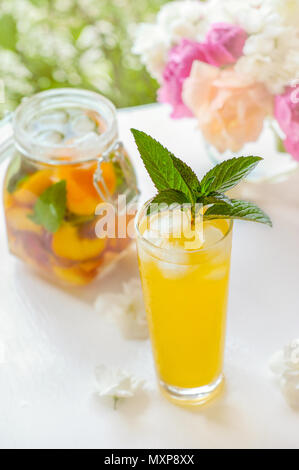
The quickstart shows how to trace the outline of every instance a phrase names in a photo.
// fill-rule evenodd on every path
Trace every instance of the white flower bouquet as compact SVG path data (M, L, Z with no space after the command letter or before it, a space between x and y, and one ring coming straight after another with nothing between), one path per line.
M299 0L211 0L203 2L195 0L170 2L162 8L154 24L141 24L138 30L134 49L153 76L157 78L161 85L158 95L158 100L172 105L172 118L195 117L206 141L221 154L228 152L239 152L247 143L257 142L268 120L276 130L275 142L279 144L280 152L289 153L294 159L299 161Z

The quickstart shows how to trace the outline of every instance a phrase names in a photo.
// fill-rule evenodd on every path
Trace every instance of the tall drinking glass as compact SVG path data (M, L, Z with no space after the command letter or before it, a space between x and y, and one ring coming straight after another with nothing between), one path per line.
M165 240L165 233L157 234L153 237L153 233L146 228L149 217L146 215L150 201L137 214L136 222L138 254L140 271L153 351L159 383L164 394L173 401L183 404L203 404L215 396L219 391L223 382L223 363L231 254L233 222L226 220L203 221L202 226L203 239L198 248L188 247L179 240Z

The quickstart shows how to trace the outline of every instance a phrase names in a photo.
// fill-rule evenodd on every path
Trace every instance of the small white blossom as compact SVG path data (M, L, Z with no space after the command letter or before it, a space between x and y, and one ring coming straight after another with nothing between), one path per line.
M236 70L241 74L249 77L252 81L264 83L272 94L281 94L293 78L298 76L299 70L299 27L299 0L249 0L240 4L240 0L227 0L223 2L219 0L212 0L213 6L211 10L210 19L213 23L213 10L215 11L217 4L222 3L223 19L238 25L245 29L249 36L244 47L244 54L236 64Z
M123 399L131 398L135 396L137 392L144 388L144 381L136 378L123 370L110 368L104 365L99 365L96 369L95 373L97 381L97 393L99 397L110 397L114 399L115 407L118 400Z
M298 55L299 45L299 37L295 28L289 27L276 27L273 25L267 25L261 32L248 38L244 50L244 54L239 60L236 66L236 70L240 73L250 77L254 81L263 82L272 94L281 94L294 77L298 76L299 68L299 59Z
M271 0L275 9L278 12L285 23L291 25L295 25L298 29L299 17L299 4L298 0Z
M97 300L95 306L97 311L103 313L117 323L124 337L128 339L148 339L148 329L140 279L133 278L122 285L122 291L116 294L112 293L108 293L100 295Z
M159 13L155 24L141 24L137 29L135 35L135 44L133 48L133 52L141 57L141 61L148 69L151 74L161 82L162 76L169 52L172 47L180 42L182 38L186 38L198 40L203 39L206 29L205 15L207 11L203 3L196 0L186 0L182 1L171 2L163 6Z
M184 1L177 1L166 4L160 11L157 17L157 22L161 29L168 33L171 38L171 44L179 43L182 38L197 39L201 39L201 34L205 32L205 19L207 10L202 2L191 0L186 0Z
M136 36L133 52L141 57L141 61L148 69L152 76L161 81L163 72L167 59L168 52L171 46L171 38L157 25L145 24L141 24L137 29L135 36Z
M299 409L299 339L297 339L285 346L284 349L279 351L272 356L270 363L270 368L279 380L280 387L285 398L291 407Z

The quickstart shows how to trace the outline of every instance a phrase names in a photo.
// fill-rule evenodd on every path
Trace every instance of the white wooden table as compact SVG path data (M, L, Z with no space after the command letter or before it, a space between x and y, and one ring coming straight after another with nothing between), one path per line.
M226 391L218 400L197 411L191 411L171 405L160 395L156 388L149 342L125 341L115 326L106 322L93 308L94 299L102 292L117 290L121 282L137 272L135 255L129 256L110 274L83 292L65 292L37 278L7 252L3 213L0 237L0 448L170 448L299 447L299 415L290 409L268 373L268 360L272 353L289 341L299 336L299 300L298 291L299 269L299 210L295 205L284 208L268 207L276 223L273 231L257 224L243 223L235 224L226 360L225 366L227 381ZM120 130L135 163L143 200L152 194L152 186L139 159L129 131L131 126L150 133L202 172L209 166L204 153L200 136L194 129L191 121L170 121L167 108L160 106L151 106L119 112ZM94 368L102 363L123 367L148 381L154 390L148 395L124 402L116 411L95 396ZM299 185L295 185L294 201L299 199Z

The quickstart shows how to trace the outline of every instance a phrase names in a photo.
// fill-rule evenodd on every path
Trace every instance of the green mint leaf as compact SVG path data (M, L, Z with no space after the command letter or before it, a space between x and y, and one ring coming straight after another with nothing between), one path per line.
M171 189L167 189L167 190L162 191L154 197L150 204L148 208L147 214L151 213L151 214L155 213L158 209L159 208L152 205L156 204L157 205L162 204L166 204L169 206L173 204L183 205L189 202L187 197L186 196L183 192Z
M22 162L21 156L19 155L13 159L8 168L7 175L7 190L9 193L13 193L15 191L17 182L20 178L20 174Z
M95 219L95 216L93 215L79 215L68 212L65 216L64 219L72 225L77 226L82 225L86 223L91 222Z
M200 183L196 175L190 167L184 162L178 158L171 154L170 155L171 157L177 170L181 173L181 175L186 183L190 188L193 194L194 195L195 195L200 193L201 189Z
M151 202L156 204L165 203L169 205L176 204L181 205L188 202L192 204L192 218L194 222L197 202L209 207L203 217L209 219L240 219L258 222L273 226L270 218L253 203L228 198L224 193L235 186L255 168L262 158L253 156L234 158L221 163L208 172L200 182L191 168L175 156L154 139L143 132L131 129L144 164L159 193ZM152 213L152 208L149 208L148 213Z
M30 178L30 175L27 174L21 177L20 178L17 182L16 185L16 189L20 189L19 188L22 184L23 183L26 181Z
M21 185L24 182L29 178L29 175L25 175L20 172L20 173L15 174L9 181L7 185L7 191L11 194L13 194Z
M160 192L167 189L173 189L181 192L185 194L190 202L195 203L200 184L194 172L186 164L176 157L173 154L154 139L145 133L134 129L130 129L133 135L141 157L146 168L150 176L158 191Z
M34 208L34 212L30 219L37 224L43 226L48 232L55 233L59 229L63 220L65 216L66 210L66 181L61 181L53 185L43 192L36 202Z
M30 170L32 173L32 168L29 164L25 164L22 159L20 155L17 155L12 161L8 169L6 179L7 177L7 184L6 189L10 194L14 193L25 180L29 178L30 174Z
M201 194L204 195L208 194L210 189L211 184L213 183L216 178L216 176L210 176L204 181L202 181L201 186Z
M209 192L215 191L224 193L235 186L253 170L262 159L263 158L251 156L249 157L243 157L233 158L225 161L217 165L208 172L205 176L201 182L201 187L204 188L208 187ZM214 178L212 182L211 178Z
M224 194L219 192L214 191L216 192L211 192L209 196L202 196L198 198L198 202L200 202L204 205L208 205L218 203L225 203L229 205L232 205L231 199Z
M262 223L268 225L272 228L272 222L268 215L263 212L259 207L254 204L250 202L239 200L231 199L231 205L224 203L219 203L212 206L205 212L204 217L206 219L218 219L216 218L238 219L257 222Z

